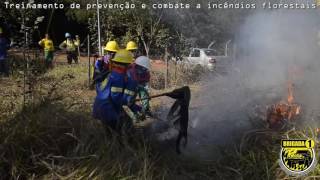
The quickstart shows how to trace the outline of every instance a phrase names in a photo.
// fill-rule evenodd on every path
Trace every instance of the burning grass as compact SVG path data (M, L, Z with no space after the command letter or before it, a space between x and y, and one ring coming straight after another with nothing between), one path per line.
M9 109L14 113L4 118L0 125L0 177L4 179L273 179L280 178L291 179L279 169L277 161L279 154L281 138L290 137L294 138L313 137L317 138L316 132L310 128L303 128L287 131L276 131L267 128L264 123L255 124L256 129L246 133L234 146L220 147L222 154L218 159L201 160L185 155L177 156L173 148L168 148L168 144L149 141L139 138L123 137L120 143L119 137L113 134L108 134L99 122L91 118L91 104L95 93L89 90L84 86L87 84L85 67L80 66L66 67L61 66L39 77L35 89L38 101L31 106L21 109L17 105ZM310 175L317 178L320 174L319 167ZM257 122L263 122L260 118L256 117L251 120ZM18 93L19 88L13 88L11 93ZM217 153L212 150L212 154Z
M269 127L273 129L279 129L283 128L284 125L293 121L300 115L301 107L301 106L294 102L293 88L293 84L292 82L288 82L288 92L287 103L286 101L282 101L276 104L270 106L267 111L267 122L269 123Z

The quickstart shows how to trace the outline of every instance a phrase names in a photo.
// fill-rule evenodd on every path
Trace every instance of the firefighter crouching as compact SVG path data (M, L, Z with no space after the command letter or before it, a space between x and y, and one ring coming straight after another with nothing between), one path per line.
M115 56L110 62L111 70L107 77L102 81L97 81L95 87L96 85L96 91L97 95L94 102L93 109L93 117L97 119L101 120L104 125L108 126L115 130L119 130L120 113L121 113L123 103L122 98L123 100L123 94L125 90L127 75L126 77L127 71L127 67L131 64L133 60L133 56L129 51L125 50L119 50L115 55Z
M149 93L150 70L151 68L150 64L150 60L146 56L142 56L138 57L138 45L133 41L129 41L126 46L126 50L130 51L133 55L136 60L132 67L136 72L132 73L137 75L135 80L138 81L137 92L137 93L141 100L142 108L142 112L147 115L152 116L152 114L150 110Z
M144 99L149 97L148 91L147 87L150 80L150 61L148 57L144 56L141 56L136 59L134 63L129 66L127 73L128 80L126 88L124 92L124 100L126 104L128 104L129 108L138 116L137 119L144 120L144 116L147 115L151 116L151 114L149 106L149 99ZM135 100L137 95L139 95L139 97L143 99L142 102L141 101L142 107L139 106L135 104ZM143 116L139 118L140 114L141 115Z

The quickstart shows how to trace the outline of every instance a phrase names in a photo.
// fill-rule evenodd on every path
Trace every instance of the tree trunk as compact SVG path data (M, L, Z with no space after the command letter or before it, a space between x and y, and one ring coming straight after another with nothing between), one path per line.
M149 48L147 44L144 40L145 39L141 37L141 39L143 43L146 54L147 57L149 57Z

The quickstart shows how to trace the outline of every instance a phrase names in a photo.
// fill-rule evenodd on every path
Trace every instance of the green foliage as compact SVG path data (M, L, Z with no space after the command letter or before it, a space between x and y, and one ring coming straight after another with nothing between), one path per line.
M12 39L15 43L15 45L20 47L29 44L33 42L32 36L36 35L40 36L40 33L38 29L39 27L39 22L40 24L43 20L43 16L41 15L41 11L36 9L25 9L5 8L5 6L0 6L0 14L1 20L2 18L4 22L2 22L7 29L6 29L11 36ZM28 0L18 1L9 0L8 2L11 3L20 3L24 2L25 3L29 2ZM26 31L28 34L28 39L24 39Z
M132 41L139 42L139 38L132 33L132 31L127 31L126 33L119 42L122 46L124 49L126 45L129 41Z
M70 20L74 20L80 23L85 24L87 23L88 19L89 18L93 16L93 12L89 11L85 11L81 9L74 9L66 11L66 15L72 19Z
M136 8L132 10L106 9L100 9L101 38L101 44L104 45L110 40L117 40L123 48L128 40L134 40L138 42L141 50L148 54L159 56L161 54L163 55L167 46L170 52L176 56L180 56L189 50L188 47L206 47L212 41L217 41L223 43L230 39L233 39L239 26L244 22L244 20L251 11L247 10L234 9L230 10L219 10L207 9L207 1L186 1L183 3L190 3L193 7L198 3L202 4L202 9L179 9L175 10L169 9L154 9L150 7L153 1L141 0L132 0L128 2L136 4ZM86 10L85 7L87 3L96 3L96 1L74 0L60 0L59 3L64 3L66 8L65 13L71 21L75 21L82 24L87 25L91 37L92 47L97 47L97 26L96 9ZM5 17L6 21L16 25L14 34L16 34L16 40L23 35L18 33L23 19L26 18L30 21L24 21L25 25L33 28L36 17L42 16L43 11L39 10L25 10L21 11L14 9L6 9L1 5L0 17ZM72 3L81 3L81 9L71 9L67 7ZM110 1L104 0L100 0L99 3L123 3L123 1L116 0ZM140 8L142 3L148 4L149 8L143 9ZM156 3L165 3L172 2L168 0L163 0ZM45 34L35 31L30 34ZM221 1L212 1L213 4ZM36 2L42 2L42 0L37 0ZM9 2L18 2L11 0Z

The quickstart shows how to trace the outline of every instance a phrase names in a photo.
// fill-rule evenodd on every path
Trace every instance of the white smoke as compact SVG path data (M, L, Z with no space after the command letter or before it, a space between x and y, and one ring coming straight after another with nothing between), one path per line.
M302 105L304 115L304 120L315 119L311 114L320 113L320 97L319 93L320 85L320 48L318 44L317 34L320 29L320 19L316 10L258 10L260 11L248 17L239 30L236 41L237 49L237 57L232 64L228 66L229 71L227 75L206 77L204 81L206 85L200 92L201 96L192 99L192 104L196 109L191 111L191 124L197 124L190 129L191 135L191 152L208 154L212 153L207 146L217 146L232 143L234 138L240 137L242 133L248 129L252 128L248 120L248 112L256 105L265 105L282 99L286 99L287 93L287 83L290 78L295 85L294 92L296 102ZM289 76L289 71L296 68L298 71ZM197 104L206 104L201 108L197 108Z

